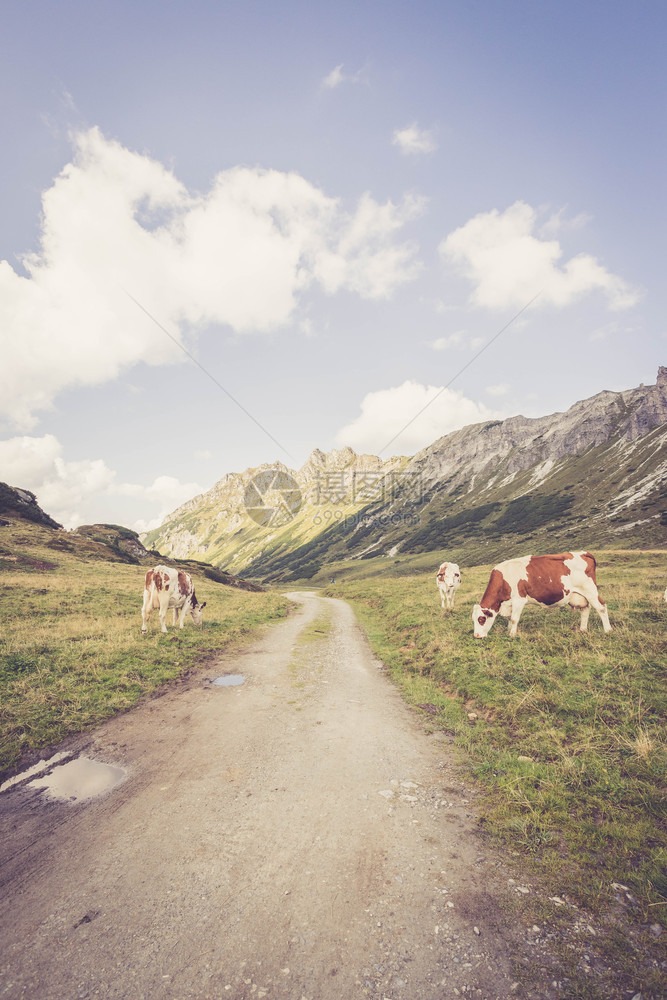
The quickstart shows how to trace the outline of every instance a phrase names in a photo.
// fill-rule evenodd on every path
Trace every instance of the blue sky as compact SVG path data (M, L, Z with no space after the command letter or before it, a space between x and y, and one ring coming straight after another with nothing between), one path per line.
M596 392L652 383L667 354L665 311L665 5L475 0L453 2L275 3L36 2L3 5L0 191L0 479L35 491L44 508L68 526L106 520L143 528L228 473L276 460L298 469L313 448L410 454L453 429L488 418L555 413Z

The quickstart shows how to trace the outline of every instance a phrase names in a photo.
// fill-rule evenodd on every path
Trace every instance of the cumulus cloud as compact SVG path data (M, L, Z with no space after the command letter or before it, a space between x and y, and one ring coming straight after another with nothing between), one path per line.
M202 491L197 483L183 483L171 476L158 476L150 486L116 482L116 474L102 459L70 461L64 459L62 445L54 435L47 434L41 437L19 436L0 442L0 479L12 486L29 490L35 494L42 509L69 529L97 519L89 513L103 497L125 496L143 499L148 509L157 513L151 522L141 521L131 526L138 530L147 530L147 525L157 526L168 513Z
M12 486L28 489L35 494L42 509L69 529L81 523L81 507L93 497L107 491L114 481L115 475L102 460L65 461L62 456L62 447L55 436L48 434L41 437L20 436L0 442L0 467L2 479Z
M467 345L467 341L463 331L457 331L447 336L440 337L431 342L431 346L434 350L441 351L455 349L459 350L463 348Z
M369 299L384 298L418 273L415 244L400 240L400 231L423 207L415 198L381 204L366 193L351 212L297 174L239 166L216 175L209 193L191 194L165 166L104 137L97 127L74 136L74 156L42 198L43 225L39 250L23 258L24 275L0 261L0 327L3 337L3 363L0 375L0 409L23 431L34 426L36 411L47 408L64 387L95 384L115 378L123 369L138 362L165 364L183 359L180 350L130 298L128 292L181 342L204 325L225 325L237 332L276 330L289 322L306 290L318 284L329 295L347 289Z
M159 526L164 520L166 516L180 506L201 493L202 489L196 482L184 483L172 476L163 475L158 477L148 486L126 483L115 486L111 492L117 495L142 499L148 507L157 508L157 513L151 518L147 519L143 518L133 523L132 527L139 532L145 532Z
M592 255L581 253L562 263L563 251L558 241L538 238L534 233L537 223L537 212L526 203L518 201L503 212L496 210L478 214L446 237L438 247L443 263L455 265L475 286L471 297L474 304L495 310L522 306L539 293L539 303L563 307L592 292L601 292L607 299L609 308L616 310L630 307L638 301L640 293L621 278L611 273ZM553 215L550 221L553 230L554 220Z
M392 144L397 146L403 155L422 155L430 153L437 149L437 144L435 141L433 131L419 128L416 122L404 128L395 130L392 137Z
M358 452L381 453L391 441L391 454L412 454L442 436L467 425L501 416L481 404L465 398L461 393L440 387L423 385L413 380L407 380L402 385L369 393L362 399L360 416L336 433L335 442L338 447L350 446Z

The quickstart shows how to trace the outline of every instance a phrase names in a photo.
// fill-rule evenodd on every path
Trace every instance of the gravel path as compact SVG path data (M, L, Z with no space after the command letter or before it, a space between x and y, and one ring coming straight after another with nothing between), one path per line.
M512 981L507 911L499 906L501 874L476 833L474 810L443 737L427 735L419 718L403 702L372 655L347 603L300 593L298 611L245 649L79 740L73 749L126 771L126 779L109 793L77 803L55 801L24 783L0 795L0 923L0 998L63 1000L92 997L162 1000L267 998L431 1000L461 996L493 1000L521 995ZM221 688L209 682L220 674L243 674L242 686Z

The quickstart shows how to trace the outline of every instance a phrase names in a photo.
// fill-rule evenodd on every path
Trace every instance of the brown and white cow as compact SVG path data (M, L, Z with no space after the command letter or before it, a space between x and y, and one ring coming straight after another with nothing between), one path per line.
M529 556L507 560L494 567L480 604L475 605L473 611L474 637L485 638L498 614L509 617L509 636L516 636L520 616L527 602L546 606L561 606L568 605L581 611L580 630L586 632L591 605L599 613L605 633L611 631L607 608L599 596L596 583L596 560L588 551L539 556Z
M456 563L448 562L443 562L440 566L436 576L436 583L441 599L441 605L443 610L452 610L454 606L454 601L455 593L461 583L461 576L459 567Z
M177 611L180 611L180 628L184 628L184 621L187 611L191 613L193 621L197 626L202 624L202 612L207 602L198 604L193 582L188 574L179 570L160 565L146 572L142 614L142 632L146 632L148 619L153 609L158 609L162 632L167 632L166 617L168 609L173 609L173 625L176 624Z

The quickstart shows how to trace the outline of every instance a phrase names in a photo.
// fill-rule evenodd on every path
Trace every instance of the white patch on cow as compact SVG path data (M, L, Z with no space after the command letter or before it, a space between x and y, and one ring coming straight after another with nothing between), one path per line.
M444 562L441 565L436 576L436 582L441 599L441 605L443 610L452 610L454 606L454 599L456 591L461 584L461 576L459 567L456 563Z
M152 610L158 610L161 627L161 631L166 633L166 617L168 609L173 611L173 625L176 625L177 612L180 612L179 627L183 629L186 612L190 612L195 625L202 625L202 612L206 602L199 604L196 598L193 581L187 573L182 573L186 585L184 594L179 586L179 570L160 565L148 573L152 574L149 584L144 587L144 596L142 608L142 632L147 632L148 619ZM161 587L156 586L156 578L161 579Z
M596 583L587 573L588 564L584 558L585 552L576 552L567 559L562 559L563 573L558 578L562 594L561 598L547 605L530 594L530 586L528 582L528 567L531 560L549 559L551 570L555 564L553 556L535 557L529 556L508 560L495 566L493 572L497 572L510 590L510 598L502 602L498 608L488 608L479 603L474 606L472 615L475 638L483 638L487 636L498 614L509 618L509 634L516 637L520 616L526 604L537 604L552 607L568 605L581 611L580 630L586 631L591 607L595 608L601 620L605 632L611 631L606 605L600 600ZM519 590L519 581L525 581L527 592L523 597Z

